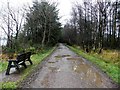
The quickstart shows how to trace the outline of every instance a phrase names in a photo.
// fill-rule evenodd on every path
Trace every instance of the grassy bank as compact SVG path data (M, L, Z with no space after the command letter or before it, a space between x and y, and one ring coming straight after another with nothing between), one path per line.
M82 50L75 46L69 46L69 48L75 52L79 55L80 55L90 61L95 64L101 69L105 72L106 72L109 77L111 77L111 79L117 83L119 83L120 85L120 79L119 81L120 78L117 77L120 77L120 67L118 65L120 64L118 62L120 61L115 61L113 62L117 62L115 63L112 62L114 61L107 58L104 54L104 53L100 55L99 54L91 53L86 53L82 51ZM115 58L113 55L114 60L120 60L118 58L117 56L116 59Z
M5 71L7 67L7 62L0 61L0 72Z
M52 53L55 48L56 47L52 48L46 49L41 52L40 52L37 54L32 55L31 58L31 59L33 63L33 65L31 65L26 69L22 72L21 73L21 78L15 82L6 82L0 83L0 87L2 87L2 89L10 88L13 89L17 88L21 81L23 81L35 68L39 65L37 64L41 64L39 63L46 58L46 57Z

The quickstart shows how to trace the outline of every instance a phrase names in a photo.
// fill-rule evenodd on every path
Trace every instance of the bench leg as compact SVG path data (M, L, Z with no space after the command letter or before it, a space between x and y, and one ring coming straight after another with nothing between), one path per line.
M31 60L29 58L28 62L29 61L31 65L33 64Z
M12 62L10 61L9 60L8 66L6 71L6 75L9 75L10 70Z
M14 64L18 72L20 73L19 64L18 66L17 62L14 62Z
M24 63L26 62L22 63L22 64L26 69L27 67L28 66Z

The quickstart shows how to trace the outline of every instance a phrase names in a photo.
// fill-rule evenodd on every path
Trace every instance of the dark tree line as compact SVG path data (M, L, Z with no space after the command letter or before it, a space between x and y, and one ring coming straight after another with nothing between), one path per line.
M62 34L63 41L73 45L74 44L81 46L81 48L88 52L91 50L99 50L99 53L101 53L101 50L104 48L112 48L110 49L120 48L120 2L117 0L114 2L97 2L93 4L91 1L87 2L84 2L84 5L77 4L76 3L72 9L71 19L67 23L64 27Z

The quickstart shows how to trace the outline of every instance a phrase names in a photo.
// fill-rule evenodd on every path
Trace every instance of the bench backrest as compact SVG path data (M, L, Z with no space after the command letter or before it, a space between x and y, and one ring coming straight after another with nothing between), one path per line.
M27 60L26 59L26 54L24 52L23 54L19 54L17 57L17 61L19 62Z
M19 54L17 57L17 61L19 62L27 60L29 60L31 55L31 52L26 52L28 53Z
M26 59L30 59L31 53L32 52L28 52L24 54L26 54Z

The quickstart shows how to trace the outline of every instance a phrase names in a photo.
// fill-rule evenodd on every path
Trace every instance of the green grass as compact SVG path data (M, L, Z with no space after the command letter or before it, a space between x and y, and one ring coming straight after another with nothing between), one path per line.
M52 48L46 49L41 52L40 52L37 54L32 55L31 58L31 59L33 63L34 64L30 66L24 70L21 74L21 78L15 82L6 82L0 83L0 86L3 88L1 89L11 88L9 89L14 89L18 87L20 83L21 82L25 79L26 79L27 76L31 74L30 73L39 65L37 64L41 64L39 63L46 58L46 57L52 53L55 48L56 47Z
M7 62L4 62L0 61L0 72L5 71L7 67Z
M2 87L0 89L4 89L2 90L6 89L4 90L9 89L11 90L17 88L17 82L2 82L4 83L0 83L0 87Z
M105 72L106 72L106 73L110 78L111 76L111 79L117 83L119 83L120 85L120 79L119 81L120 78L117 77L120 77L120 68L118 67L119 66L113 63L107 62L99 56L97 54L96 56L92 54L86 53L85 53L81 50L76 47L68 46L68 47L79 55L80 55L90 61L95 64L101 69Z

